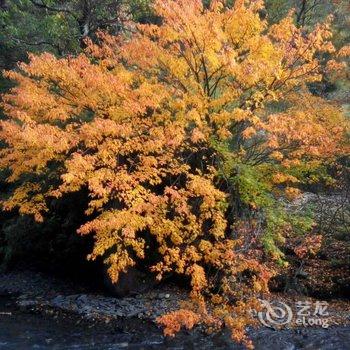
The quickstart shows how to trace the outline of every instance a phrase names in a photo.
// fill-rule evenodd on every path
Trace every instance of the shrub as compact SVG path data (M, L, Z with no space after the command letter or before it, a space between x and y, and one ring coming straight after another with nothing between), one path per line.
M244 327L254 321L247 311L258 306L256 295L267 291L267 283L274 270L265 263L269 257L283 264L283 254L278 247L293 230L308 230L312 223L302 218L291 217L281 209L278 198L294 199L299 193L298 184L317 180L317 169L345 151L344 138L347 126L339 107L309 93L308 84L321 80L325 68L341 69L342 65L331 42L330 22L319 25L310 34L294 26L291 15L271 27L259 15L263 5L261 1L236 1L234 7L226 7L219 1L213 1L207 10L199 0L158 0L155 4L156 14L163 19L161 25L140 25L132 36L111 36L100 33L100 44L89 43L86 52L76 57L57 59L51 54L31 55L29 64L20 64L20 70L5 73L18 84L12 91L3 97L3 106L8 119L1 122L1 138L6 145L1 152L0 166L11 171L8 181L16 186L12 196L2 203L7 211L17 208L21 214L29 214L42 222L51 199L82 190L88 190L89 202L85 223L77 231L81 234L94 234L95 246L89 258L103 257L113 280L118 280L118 274L157 251L157 260L151 268L159 280L170 271L190 278L192 303L186 303L182 309L159 320L172 335L182 324L189 328L200 321L214 328L225 325L232 329L234 339L245 340ZM323 53L334 54L334 60L325 67ZM156 243L155 248L149 244L151 237Z

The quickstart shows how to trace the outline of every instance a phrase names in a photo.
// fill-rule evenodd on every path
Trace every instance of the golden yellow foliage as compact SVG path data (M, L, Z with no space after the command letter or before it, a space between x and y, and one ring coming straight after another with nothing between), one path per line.
M2 105L8 119L1 121L0 138L6 145L0 152L0 167L11 171L8 181L17 185L14 194L2 204L6 210L14 209L42 220L51 198L86 189L89 194L86 223L79 229L79 234L94 234L95 246L89 258L103 257L114 280L138 260L147 258L147 237L154 238L159 259L151 268L160 280L167 271L190 276L194 305L159 319L166 327L166 333L172 335L184 326L190 329L198 322L230 326L235 340L245 340L244 327L254 321L246 311L256 303L256 294L269 291L267 285L272 272L253 248L244 248L231 224L235 220L231 211L234 198L227 179L232 176L234 162L260 168L268 174L270 187L299 183L289 172L290 168L299 164L320 163L346 151L343 140L348 127L339 107L308 93L307 84L321 80L324 69L319 53L334 53L329 22L318 26L310 34L293 25L292 14L271 28L259 15L262 1L236 1L234 8L226 8L221 1L213 1L209 9L204 9L201 0L155 0L155 11L162 19L162 25L140 25L133 36L115 37L100 33L100 45L90 43L85 53L78 56L58 59L49 54L30 55L30 64L20 64L19 70L5 73L18 84L3 99ZM286 106L282 112L271 112L270 106L277 102ZM298 191L289 186L283 194L294 198ZM251 208L257 209L260 204L249 198ZM342 57L348 50L344 48L337 56ZM222 302L218 304L218 284ZM243 277L248 270L252 278Z

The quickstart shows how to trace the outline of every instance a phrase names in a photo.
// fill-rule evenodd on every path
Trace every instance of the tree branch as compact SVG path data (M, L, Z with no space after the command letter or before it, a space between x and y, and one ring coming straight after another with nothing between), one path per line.
M30 0L31 3L35 6L40 8L45 9L52 12L64 12L69 14L77 20L78 20L78 18L75 13L71 10L66 8L58 8L50 6L44 3L43 1L39 2L35 0Z

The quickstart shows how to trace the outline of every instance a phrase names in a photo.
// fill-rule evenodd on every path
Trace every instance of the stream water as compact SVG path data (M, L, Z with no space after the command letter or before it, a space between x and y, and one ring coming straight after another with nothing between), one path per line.
M59 350L68 349L86 350L95 349L134 349L140 350L159 349L188 350L192 349L205 350L210 349L221 350L228 349L232 350L243 349L242 346L232 343L226 333L213 336L206 336L199 332L183 333L172 339L164 338L160 330L154 326L138 320L131 321L123 327L114 327L97 324L87 323L72 315L45 315L19 309L14 300L8 297L0 297L0 350L55 349ZM253 330L251 334L256 349L285 350L307 349L312 350L350 350L350 326L325 329L311 329L275 331L270 329Z

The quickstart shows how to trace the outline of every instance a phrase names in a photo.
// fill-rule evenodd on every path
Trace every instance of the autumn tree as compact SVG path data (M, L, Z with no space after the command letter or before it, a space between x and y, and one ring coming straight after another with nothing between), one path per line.
M0 167L10 171L7 181L15 184L15 191L1 203L6 211L18 209L21 214L32 215L39 221L44 220L51 199L84 190L88 192L89 200L85 222L78 231L81 235L92 234L96 245L88 258L103 257L112 279L117 281L119 273L152 255L157 257L149 268L160 279L172 272L188 277L191 285L191 302L184 303L182 309L159 319L171 336L183 326L190 328L201 321L215 328L224 325L232 329L234 339L245 340L244 327L254 321L247 310L258 307L256 296L268 291L267 284L273 272L273 261L284 265L282 246L285 235L307 231L313 224L308 218L292 216L283 211L280 200L292 200L299 195L302 184L318 180L325 164L346 151L345 136L348 126L338 106L310 93L309 84L320 80L326 70L341 70L347 49L336 52L331 42L330 21L320 24L309 34L294 24L292 14L271 27L261 15L264 4L260 1L235 1L234 7L227 7L220 1L213 1L205 8L200 0L156 0L155 12L162 20L160 25L139 25L135 34L114 36L100 33L100 44L89 43L85 53L78 56L58 59L51 54L31 55L29 64L20 64L20 70L5 73L18 85L2 98L7 120L1 122L0 136L5 145L1 151ZM328 53L332 60L325 62L319 53Z

